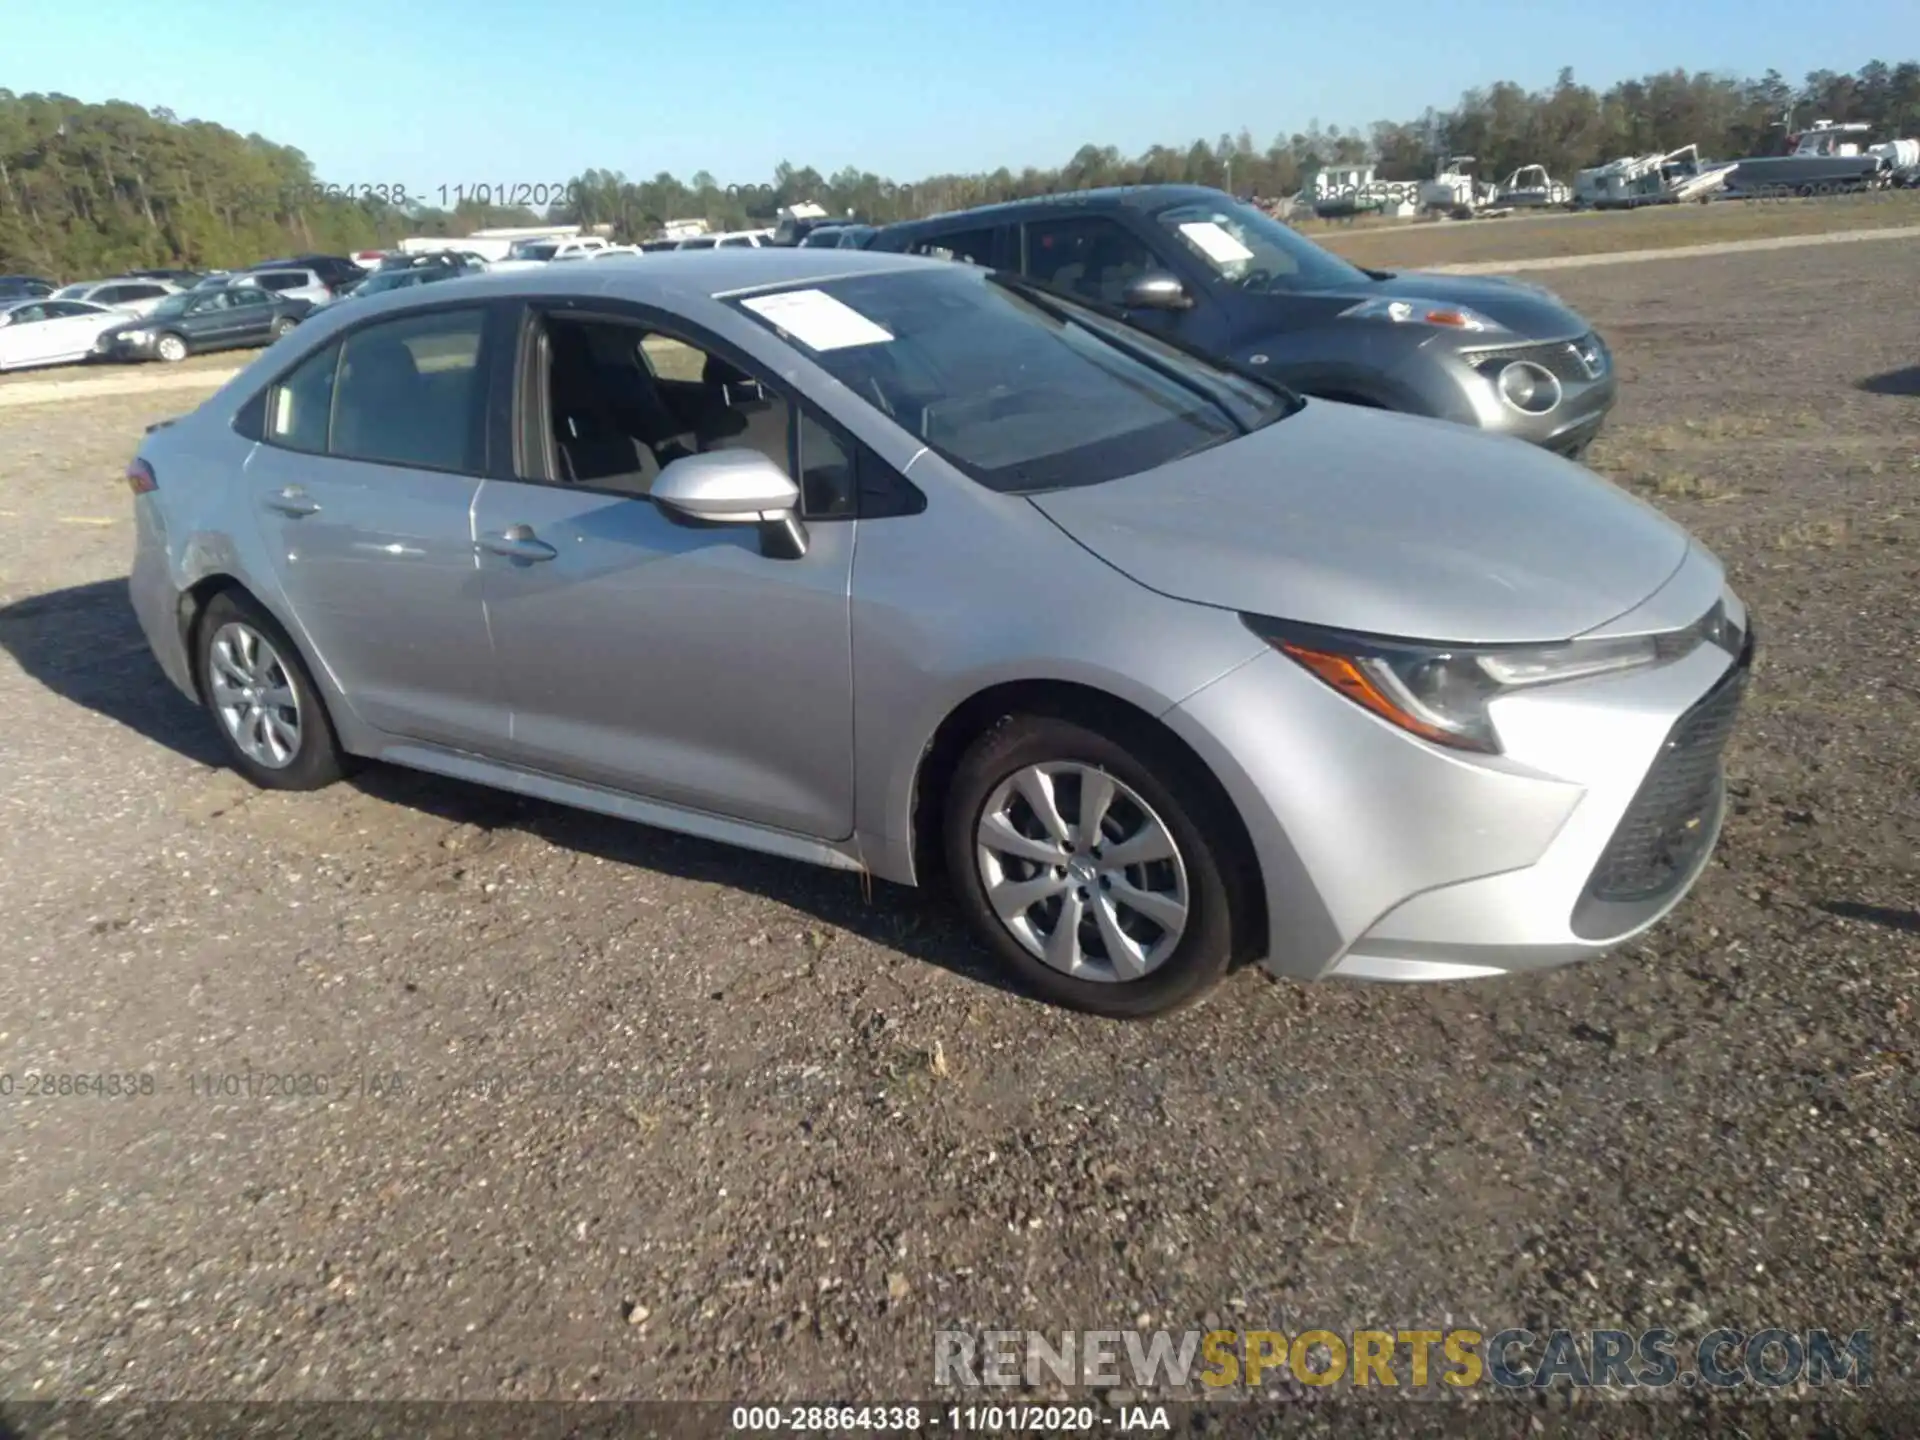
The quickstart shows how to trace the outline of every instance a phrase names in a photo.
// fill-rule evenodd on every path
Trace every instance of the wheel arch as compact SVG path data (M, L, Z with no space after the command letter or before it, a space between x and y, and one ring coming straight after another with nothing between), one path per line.
M1193 782L1206 788L1207 803L1227 828L1225 842L1234 917L1236 964L1263 949L1267 938L1266 892L1257 853L1248 828L1231 795L1199 753L1150 711L1109 691L1081 682L1056 679L1015 679L986 686L952 708L939 723L921 754L911 791L910 840L915 883L926 886L943 876L942 833L949 789L960 758L978 738L1014 715L1035 715L1067 720L1097 731L1120 743L1156 747L1171 756Z

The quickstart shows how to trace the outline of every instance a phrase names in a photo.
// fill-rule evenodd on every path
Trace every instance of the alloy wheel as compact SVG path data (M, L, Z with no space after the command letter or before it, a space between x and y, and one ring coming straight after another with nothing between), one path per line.
M186 357L186 347L179 338L172 336L164 336L157 344L157 352L162 359L169 362L178 362Z
M1114 983L1138 980L1160 967L1176 949L1187 926L1190 904L1186 869L1171 830L1138 793L1106 770L1075 761L1028 765L1002 781L986 800L976 830L978 868L989 904L1011 935L1041 962L1074 978Z
M208 654L208 679L213 704L234 744L249 758L269 769L283 769L299 755L302 735L299 699L289 672L270 642L251 626L235 621L222 625L213 635Z

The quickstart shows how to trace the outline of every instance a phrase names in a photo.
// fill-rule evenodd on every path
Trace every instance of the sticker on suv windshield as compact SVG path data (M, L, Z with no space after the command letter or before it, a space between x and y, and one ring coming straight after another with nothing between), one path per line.
M805 346L819 352L892 341L893 334L823 290L808 289L747 298L739 302Z
M1235 263L1252 259L1254 253L1216 222L1211 221L1181 223L1178 228L1183 235L1212 259L1222 264Z

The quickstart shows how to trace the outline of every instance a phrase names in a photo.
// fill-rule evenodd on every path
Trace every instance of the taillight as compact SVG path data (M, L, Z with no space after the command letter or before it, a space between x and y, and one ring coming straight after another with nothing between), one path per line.
M157 490L157 479L151 465L143 459L136 457L128 465L125 471L125 477L132 492L136 495L151 493Z

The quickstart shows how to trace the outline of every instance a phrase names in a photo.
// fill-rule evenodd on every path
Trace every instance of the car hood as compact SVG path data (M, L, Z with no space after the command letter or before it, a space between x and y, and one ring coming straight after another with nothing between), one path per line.
M1677 571L1689 550L1689 535L1666 517L1583 467L1524 442L1452 423L1310 400L1299 412L1242 438L1135 476L1033 495L1032 503L1085 548L1148 588L1182 600L1367 634L1458 643L1542 642L1566 639L1601 625L1641 603Z
M1366 279L1313 292L1335 311L1368 300L1435 301L1468 307L1527 340L1575 339L1592 329L1585 319L1545 288L1496 277L1461 276L1415 271L1390 272L1368 271ZM1475 343L1500 337L1470 336Z

